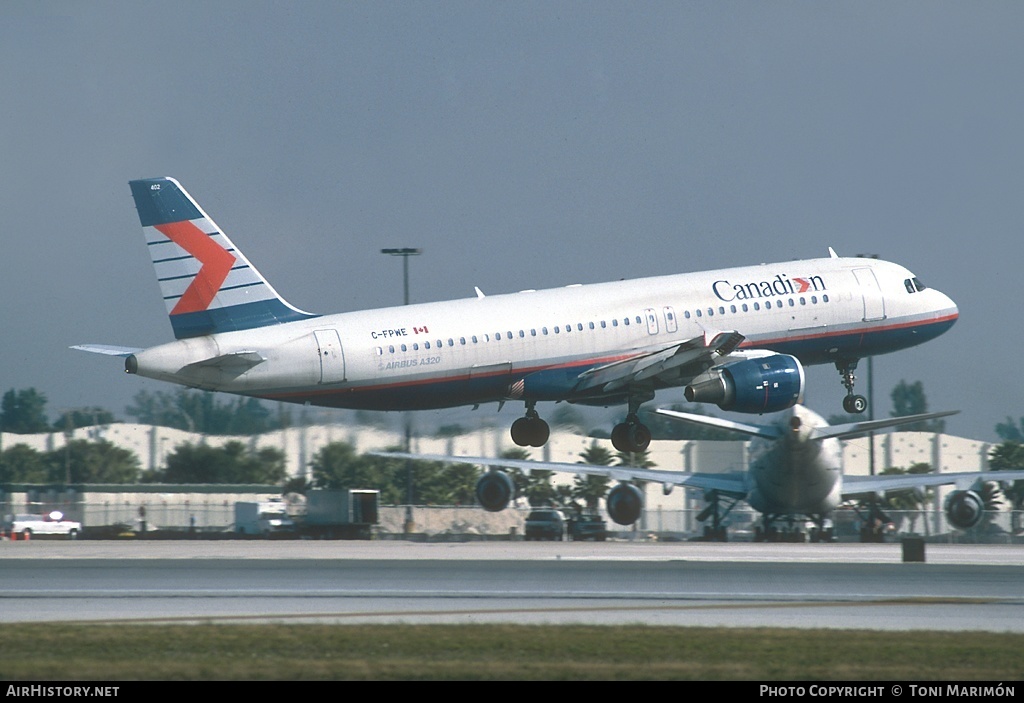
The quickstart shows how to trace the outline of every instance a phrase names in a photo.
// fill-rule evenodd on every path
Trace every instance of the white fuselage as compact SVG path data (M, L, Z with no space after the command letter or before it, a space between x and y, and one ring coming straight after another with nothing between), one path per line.
M395 307L315 317L288 323L179 340L136 353L134 371L140 375L211 390L326 406L391 410L449 407L517 398L601 403L603 398L574 390L579 373L717 331L735 330L745 336L740 349L755 348L791 354L805 364L835 363L914 346L944 333L957 319L956 305L942 293L919 286L911 273L899 265L871 259L824 258ZM533 383L525 397L515 384L532 375ZM653 389L680 382L655 379Z
M842 497L842 448L839 439L812 440L813 428L825 426L825 419L803 406L796 406L783 413L778 423L786 432L781 439L756 439L751 442L749 477L750 483L747 501L754 510L767 515L822 515L830 513L840 504Z

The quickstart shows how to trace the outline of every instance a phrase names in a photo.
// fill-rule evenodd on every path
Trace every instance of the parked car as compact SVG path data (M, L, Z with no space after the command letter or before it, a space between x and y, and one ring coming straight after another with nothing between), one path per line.
M65 536L69 539L76 539L81 532L82 526L80 522L65 519L63 514L59 511L53 511L45 515L21 514L9 516L5 526L12 539L28 539L38 536Z
M525 522L524 536L526 540L553 540L560 541L565 539L567 520L564 514L560 510L552 509L541 509L531 511L528 515Z
M574 516L569 519L568 532L570 539L578 541L588 540L605 541L608 536L608 532L605 521L600 515L594 514L583 514Z

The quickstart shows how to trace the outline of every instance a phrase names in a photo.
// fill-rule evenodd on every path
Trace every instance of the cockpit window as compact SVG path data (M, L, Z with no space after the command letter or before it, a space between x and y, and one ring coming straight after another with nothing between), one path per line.
M904 283L908 293L913 293L922 291L926 289L926 286L916 277L906 279Z

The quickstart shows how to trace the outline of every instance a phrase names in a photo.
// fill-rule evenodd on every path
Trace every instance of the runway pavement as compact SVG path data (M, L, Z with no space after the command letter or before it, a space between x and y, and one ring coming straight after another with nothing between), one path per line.
M803 627L949 630L1024 631L1024 547L1017 545L926 545L925 562L906 562L901 544L599 543L474 542L456 543L296 541L52 542L0 542L0 622L177 622L484 623L488 622Z

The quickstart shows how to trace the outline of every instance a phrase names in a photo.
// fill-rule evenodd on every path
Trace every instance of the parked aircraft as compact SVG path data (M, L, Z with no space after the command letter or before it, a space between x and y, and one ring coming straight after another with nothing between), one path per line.
M626 404L626 415L613 431L612 444L622 452L646 449L652 436L636 413L662 389L682 386L691 402L713 403L726 410L759 414L789 408L801 400L805 385L804 364L835 364L847 390L844 408L863 413L868 401L854 392L854 371L860 358L909 348L939 336L955 323L959 310L946 295L926 287L903 266L875 259L830 257L491 296L479 292L467 299L327 315L301 311L284 300L177 181L166 177L129 182L176 340L147 349L86 344L75 349L124 357L126 372L201 389L320 406L381 410L411 410L520 401L526 413L511 425L511 437L519 446L543 446L550 430L535 408L540 401L562 401L603 406Z
M875 475L843 475L841 440L879 430L947 416L956 413L952 411L831 425L811 409L799 404L780 413L771 424L751 424L662 409L655 412L680 421L727 430L752 438L748 470L724 473L671 471L617 466L613 467L511 459L375 453L381 456L474 464L492 467L479 479L476 490L479 503L493 513L504 509L516 495L512 479L503 469L553 471L610 477L620 482L607 494L606 507L610 518L618 524L631 525L640 517L645 497L635 481L660 483L666 496L677 486L701 490L709 505L696 519L707 522L705 538L726 540L725 518L734 506L744 501L763 516L755 532L755 541L773 541L790 532L779 531L780 522L801 523L813 520L812 541L832 541L833 535L829 517L841 503L859 499L866 524L888 521L878 507L877 498L887 492L913 490L922 491L929 487L955 485L944 506L950 524L964 530L979 524L985 505L976 488L981 482L1024 480L1024 471L994 471L932 474Z

